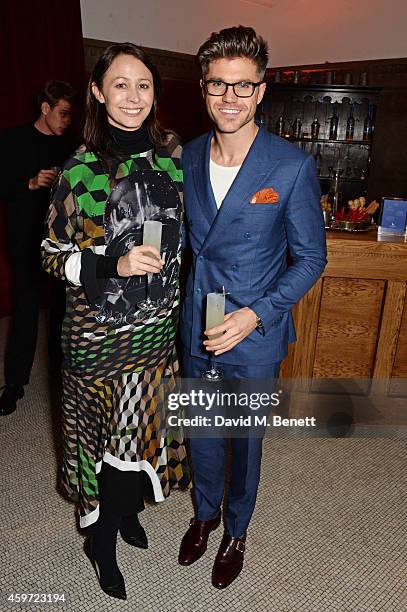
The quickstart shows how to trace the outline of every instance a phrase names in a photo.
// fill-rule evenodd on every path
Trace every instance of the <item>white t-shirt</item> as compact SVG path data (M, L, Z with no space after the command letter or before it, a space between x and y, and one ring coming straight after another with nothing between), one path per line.
M215 199L218 209L219 209L224 199L237 175L242 165L230 167L221 166L210 160L210 180Z

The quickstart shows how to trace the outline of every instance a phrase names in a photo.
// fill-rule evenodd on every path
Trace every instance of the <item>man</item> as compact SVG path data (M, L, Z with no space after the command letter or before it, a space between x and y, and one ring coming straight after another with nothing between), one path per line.
M0 400L0 416L7 416L16 410L16 401L24 396L24 385L28 384L36 347L40 294L43 273L40 262L40 246L50 189L57 175L58 170L72 149L71 141L63 135L71 123L74 92L70 84L60 81L47 82L38 97L39 115L34 123L10 129L2 136L0 144L4 160L1 165L0 172L1 197L7 202L7 239L9 251L14 270L14 314L5 355L5 387ZM61 321L62 300L60 287L55 287L50 300L50 363L57 367L56 361L60 360L59 337L58 331Z
M208 367L208 352L213 351L226 379L278 379L280 363L287 354L287 344L296 340L290 310L320 277L326 263L325 232L319 203L320 195L313 159L289 143L257 127L254 119L257 107L265 93L264 77L268 58L266 42L251 28L240 26L214 33L200 48L198 57L202 72L201 88L208 113L213 123L213 130L187 145L183 155L186 223L193 256L192 271L188 279L181 328L186 378L199 378ZM242 570L246 532L255 504L259 480L262 438L231 439L232 463L230 489L225 512L225 532L213 567L212 584L218 588L227 587ZM196 437L190 440L195 489L196 515L182 541L179 554L179 563L186 566L194 562L205 552L209 534L220 524L225 472L225 442L224 438L208 439ZM224 324L205 331L206 339L203 343L202 323L206 294L220 290L226 289L226 314ZM287 268L287 250L293 262ZM220 333L216 339L207 339Z

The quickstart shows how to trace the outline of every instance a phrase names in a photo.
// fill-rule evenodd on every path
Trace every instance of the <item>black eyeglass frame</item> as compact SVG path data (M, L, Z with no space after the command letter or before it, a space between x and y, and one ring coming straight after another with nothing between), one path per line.
M258 82L244 81L240 81L233 83L228 83L223 81L219 79L209 79L203 81L203 83L206 93L211 96L219 97L224 96L227 92L229 87L232 87L233 92L236 97L243 98L249 98L253 96L255 91L257 87L265 82L264 80ZM244 96L237 94L235 90L235 86L242 83L249 84L253 86L253 90L250 95ZM208 83L223 83L227 88L221 93L216 94L209 92L207 87Z

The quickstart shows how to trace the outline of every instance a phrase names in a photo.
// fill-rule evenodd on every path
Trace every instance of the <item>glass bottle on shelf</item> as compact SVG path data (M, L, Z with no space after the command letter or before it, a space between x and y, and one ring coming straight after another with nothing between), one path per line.
M317 144L317 148L314 157L316 165L316 168L317 176L321 176L323 159L322 157L321 150L321 144Z
M337 113L337 107L336 102L333 106L333 114L330 120L329 139L332 140L337 140L338 136L338 125L339 119Z
M369 143L372 139L374 128L373 113L374 115L374 106L373 104L369 104L368 109L368 113L366 118L364 122L363 136L363 140Z
M298 116L293 123L292 126L292 137L298 139L301 137L302 123L300 118Z
M354 109L353 105L351 105L349 115L347 120L346 129L346 140L351 141L352 141L354 137L355 125L355 119L353 113L354 113Z
M333 171L333 179L330 184L328 195L328 200L331 204L332 210L335 213L339 211L342 199L342 194L340 190L341 178L343 173L343 169L338 168Z
M258 126L261 127L265 127L266 125L266 116L264 112L260 112L258 116Z
M345 169L344 173L346 178L350 179L352 175L353 171L352 164L351 166L352 161L351 152L351 148L349 145L346 147L345 156L343 157L343 161L345 165Z
M278 119L275 126L275 132L278 136L283 137L285 132L285 127L284 116L281 114Z
M311 139L315 140L318 139L320 127L320 125L319 121L317 117L315 117L311 124Z

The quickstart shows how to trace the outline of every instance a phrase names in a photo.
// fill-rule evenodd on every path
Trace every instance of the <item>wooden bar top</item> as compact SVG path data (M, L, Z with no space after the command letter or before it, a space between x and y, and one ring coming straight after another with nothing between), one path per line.
M334 230L327 230L326 233L327 244L334 243L340 241L356 243L361 243L365 245L368 243L373 243L378 245L382 248L392 250L395 248L407 249L407 236L388 236L379 238L377 229L364 232L350 232Z
M328 263L323 276L381 279L396 281L407 281L407 243L405 237L386 236L386 240L378 239L377 230L365 232L343 232L329 229L326 233L327 243Z

